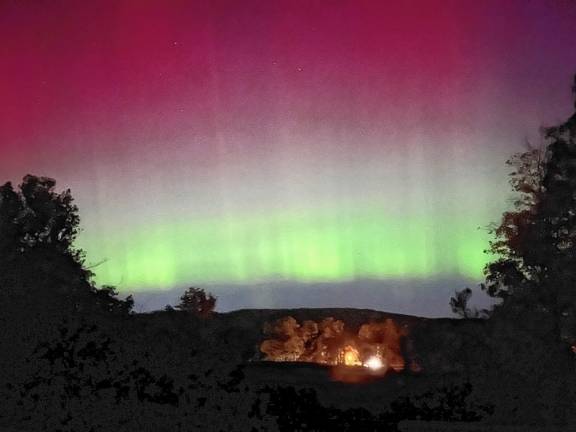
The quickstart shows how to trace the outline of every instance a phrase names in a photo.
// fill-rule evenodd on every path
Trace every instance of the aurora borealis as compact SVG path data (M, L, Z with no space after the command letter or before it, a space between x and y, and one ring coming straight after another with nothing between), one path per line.
M188 285L266 285L266 290L287 289L285 284L352 283L356 280L404 280L453 277L480 281L489 235L484 228L509 206L505 160L528 139L537 144L539 126L558 123L571 112L570 80L576 69L576 5L568 1L491 0L481 1L438 0L404 1L350 0L71 1L0 3L0 181L18 181L27 173L55 177L60 187L70 187L81 212L83 230L78 243L87 253L98 283L117 285L122 293L160 291Z

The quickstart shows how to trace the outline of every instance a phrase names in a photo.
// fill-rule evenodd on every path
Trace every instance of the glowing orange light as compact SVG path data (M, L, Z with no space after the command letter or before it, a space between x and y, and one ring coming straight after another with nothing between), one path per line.
M359 366L363 363L360 362L359 355L358 351L353 347L349 345L343 349L343 363L347 366Z

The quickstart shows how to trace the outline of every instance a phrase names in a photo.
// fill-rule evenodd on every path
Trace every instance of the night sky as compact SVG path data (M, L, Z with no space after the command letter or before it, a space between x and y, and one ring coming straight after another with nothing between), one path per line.
M576 3L565 0L450 0L384 1L380 0L28 1L2 0L0 6L0 180L18 182L27 173L55 177L61 189L70 187L80 209L83 229L77 244L86 251L98 283L116 285L122 294L135 293L141 309L163 306L190 284L210 289L219 296L219 310L249 307L315 306L357 306L433 316L448 314L449 293L480 281L490 236L484 228L511 205L504 161L528 140L539 145L539 127L559 123L571 113L570 77L576 72Z

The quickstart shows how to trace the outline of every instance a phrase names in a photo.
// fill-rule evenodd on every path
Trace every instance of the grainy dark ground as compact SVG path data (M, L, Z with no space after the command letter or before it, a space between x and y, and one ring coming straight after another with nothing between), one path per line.
M224 431L362 431L398 430L398 423L408 430L470 430L462 427L503 428L508 421L508 430L540 430L524 424L532 412L538 414L529 420L553 427L556 416L570 411L570 386L562 384L553 370L544 382L529 382L521 363L518 376L509 376L489 361L483 341L489 336L485 322L411 317L372 311L349 309L301 309L297 310L249 310L215 315L203 321L181 312L161 312L112 318L107 315L90 322L63 322L55 327L55 318L50 314L37 322L31 319L36 313L16 314L4 323L10 330L11 350L0 354L5 371L19 375L6 380L13 388L0 387L0 393L6 402L0 409L0 424L13 427L9 432L66 430L68 432L93 431ZM287 315L317 321L330 316L343 320L352 329L366 322L392 318L406 328L423 365L422 373L389 373L382 377L367 376L355 383L334 380L332 368L316 364L262 362L257 349L264 337L262 330L265 323ZM451 422L434 424L404 422L422 419ZM467 421L458 429L441 429L463 419ZM365 374L362 368L351 369L354 378ZM478 420L492 421L491 426L479 425ZM564 407L553 406L558 400L566 402ZM12 309L5 309L6 318ZM18 351L29 345L30 350Z
M538 426L522 425L514 426L506 425L472 424L461 422L447 422L429 421L431 422L408 420L403 420L398 424L400 432L572 432L576 430L576 425L550 426Z

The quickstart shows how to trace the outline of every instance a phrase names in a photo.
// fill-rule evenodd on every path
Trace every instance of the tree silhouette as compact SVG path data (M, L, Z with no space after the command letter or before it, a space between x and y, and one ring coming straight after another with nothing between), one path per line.
M189 312L201 317L207 317L213 312L216 304L216 297L209 293L207 294L202 288L189 287L180 298L180 303L175 307L179 310Z
M511 185L519 197L514 204L514 210L504 213L500 225L494 228L495 240L491 244L491 250L500 258L485 267L486 282L482 287L492 296L501 299L500 305L495 308L495 312L504 310L513 314L527 312L545 319L555 337L574 342L576 334L573 324L567 325L574 318L576 299L576 113L559 126L545 128L543 132L548 144L544 150L533 149L513 157L508 163L516 169L511 174ZM573 90L576 97L576 76Z
M102 310L126 313L131 310L133 302L130 297L124 301L117 298L115 289L111 287L96 288L92 281L93 274L84 264L84 252L74 247L74 242L79 231L80 220L77 207L69 189L61 192L56 191L56 181L50 178L26 175L16 191L10 182L0 186L0 286L3 291L8 290L17 295L27 297L31 307L38 307L49 304L63 312L73 310L78 311Z
M74 203L69 189L57 194L55 190L56 181L50 178L25 175L19 192L15 192L10 182L0 186L0 237L2 241L2 252L8 252L6 248L13 248L22 252L37 245L48 244L61 253L72 253L73 243L78 233L79 219L77 207Z
M472 312L468 306L468 303L472 295L472 292L470 288L466 288L460 291L456 291L455 296L450 299L450 305L453 312L454 313L464 318L469 318L473 317Z
M451 298L449 303L451 308L452 312L461 317L466 319L473 318L487 318L489 315L489 311L485 309L480 310L474 307L470 307L468 304L472 296L472 290L468 287L459 291L455 291L455 295Z

